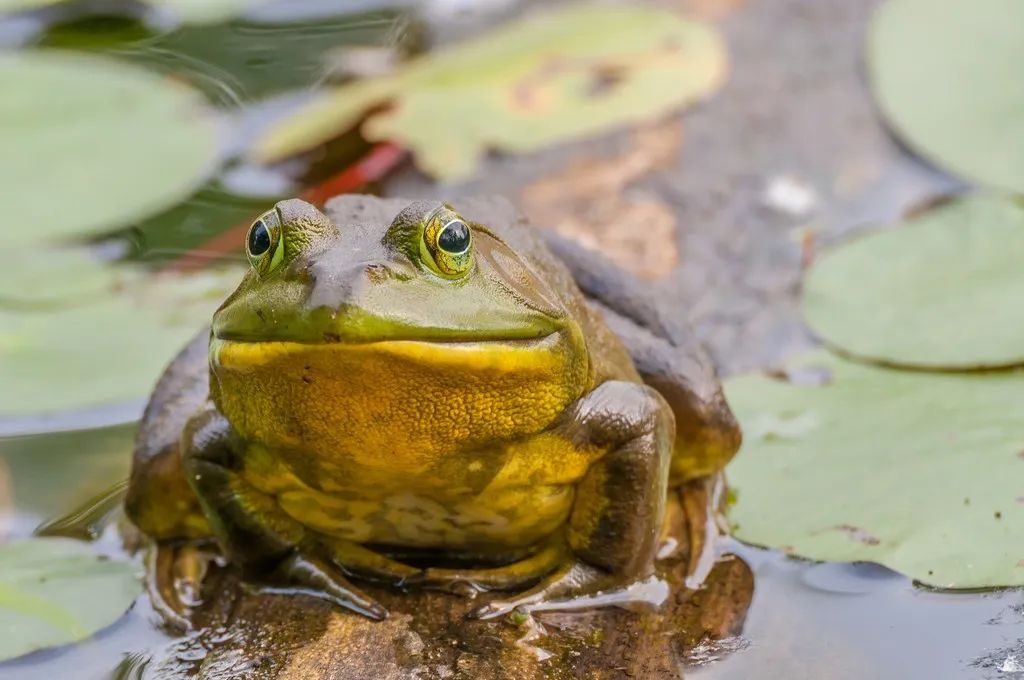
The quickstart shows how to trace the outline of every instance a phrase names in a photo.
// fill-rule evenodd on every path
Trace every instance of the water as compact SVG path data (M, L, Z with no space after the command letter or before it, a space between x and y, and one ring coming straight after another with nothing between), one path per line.
M1024 674L998 670L1024 641L1024 590L1016 589L976 594L936 592L915 587L908 578L874 564L818 564L788 558L776 552L738 546L737 551L755 572L755 594L741 640L732 642L736 651L722 660L690 671L686 677L701 680L804 680L908 680L985 679L1022 680Z

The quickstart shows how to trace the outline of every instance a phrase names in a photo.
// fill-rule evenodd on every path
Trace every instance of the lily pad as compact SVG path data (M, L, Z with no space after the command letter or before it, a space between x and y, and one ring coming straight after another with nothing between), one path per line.
M72 430L26 436L0 437L0 464L7 489L6 507L0 506L0 524L6 536L28 533L43 521L66 515L129 476L136 425L132 423L117 426ZM12 517L7 516L13 511L17 513ZM8 522L13 519L15 523L12 527Z
M521 153L625 124L652 120L710 94L724 79L727 59L722 41L712 28L654 8L582 5L544 11L462 44L414 60L392 77L358 81L324 93L272 128L252 153L258 161L272 162L313 148L361 123L363 135L371 140L392 140L413 150L419 168L443 179L460 179L471 173L487 147Z
M164 9L187 23L206 23L223 21L243 12L248 8L269 2L269 0L137 0L138 5ZM57 5L74 5L77 13L87 12L91 9L88 3L84 3L77 0L0 0L0 12L14 12L29 11ZM96 5L96 11L103 14L118 10L117 6Z
M215 127L200 95L187 87L144 70L104 58L54 51L5 53L0 58L0 145L5 160L0 166L0 182L5 194L5 244L10 245L79 236L117 227L164 209L189 195L215 166L218 150Z
M814 265L806 279L803 309L807 323L826 341L850 355L892 365L934 369L966 369L1002 367L1024 363L1024 277L1020 274L1024 257L1024 202L988 194L961 198L913 218L898 228L871 234L823 254Z
M62 538L37 538L0 545L0 628L4 633L0 638L0 659L9 659L36 650L79 641L112 624L129 608L141 591L136 565L99 556L87 543Z
M214 310L238 282L237 268L218 273L204 273L187 277L160 277L155 280L140 274L131 286L92 303L46 312L16 312L0 309L0 372L4 377L4 388L0 393L0 415L9 416L45 413L145 398L162 370L184 344L209 321Z
M1024 23L1024 4L1016 0L979 0L937 4L932 0L889 0L878 9L871 26L868 44L868 67L877 102L892 127L909 146L931 161L960 176L985 185L1019 192L1024 190L1024 81L1019 75L1024 56L1021 28Z
M126 275L126 270L100 261L86 248L33 248L15 258L10 258L0 270L0 309L41 309L75 305L105 294Z
M1024 585L1024 421L1015 405L1024 403L1024 372L1009 372L945 374L894 370L851 362L819 350L799 359L793 370L827 369L832 380L818 385L801 385L761 375L742 376L726 382L726 393L745 431L743 449L729 468L730 484L738 493L729 515L739 539L816 560L878 562L933 587L968 588Z

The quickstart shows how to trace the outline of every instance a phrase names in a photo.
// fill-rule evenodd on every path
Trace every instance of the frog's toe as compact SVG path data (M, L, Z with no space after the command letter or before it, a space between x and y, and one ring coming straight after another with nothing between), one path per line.
M466 617L476 619L490 619L504 615L516 610L530 611L536 609L567 609L580 607L577 601L592 598L603 590L614 585L613 576L581 562L575 562L554 571L532 588L512 597L493 600L484 605L469 612ZM583 606L600 606L597 604L591 603Z
M615 606L648 610L656 609L666 600L670 593L669 585L654 575L636 580L623 580L622 576L609 573L581 562L576 562L550 575L533 588L514 597L494 600L468 613L468 618L489 619L508 614L515 610L526 612L550 610L565 611Z
M193 543L171 543L159 542L148 551L146 557L147 576L146 581L148 593L153 607L168 626L181 630L191 629L190 614L192 609L202 604L201 590L202 584L213 556L211 552Z
M472 569L456 569L428 568L405 580L405 585L444 590L473 598L482 591L495 590L513 590L527 586L549 574L568 559L565 545L560 542L552 542L543 547L535 553L523 559L503 566Z
M390 615L385 608L357 588L335 568L326 561L314 556L306 555L296 551L287 556L276 569L273 576L286 585L328 601L340 607L360 614L374 620L384 620Z

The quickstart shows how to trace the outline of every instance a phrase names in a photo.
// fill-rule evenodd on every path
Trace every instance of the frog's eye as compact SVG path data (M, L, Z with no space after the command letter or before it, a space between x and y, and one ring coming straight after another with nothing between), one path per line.
M466 222L451 212L428 220L424 228L423 241L427 264L437 273L448 278L455 278L466 274L472 267L472 230Z
M282 259L283 253L280 218L276 210L270 210L256 219L250 227L246 239L246 250L250 263L257 272L264 274L273 270Z

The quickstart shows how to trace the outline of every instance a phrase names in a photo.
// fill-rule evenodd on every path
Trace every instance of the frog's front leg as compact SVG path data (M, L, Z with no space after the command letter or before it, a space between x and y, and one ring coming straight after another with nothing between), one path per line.
M639 383L612 381L603 384L573 404L555 430L579 448L597 447L608 452L588 470L578 487L567 530L567 542L578 561L553 573L535 587L514 597L493 601L470 613L474 617L489 618L509 612L517 607L543 604L545 608L568 607L608 590L619 589L653 574L665 504L674 435L674 418L671 410L657 391Z
M242 446L228 422L217 410L210 406L191 418L184 432L184 464L186 473L222 549L231 561L240 567L245 577L306 590L311 594L374 619L384 619L388 615L386 610L351 584L330 560L322 555L304 527L282 511L274 499L249 485L240 474Z

